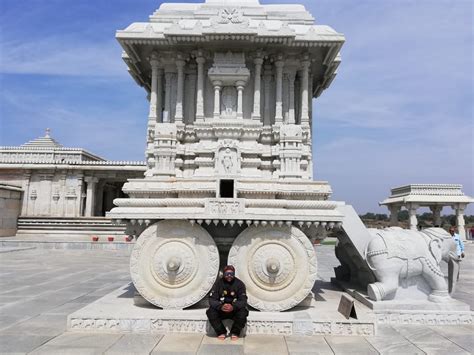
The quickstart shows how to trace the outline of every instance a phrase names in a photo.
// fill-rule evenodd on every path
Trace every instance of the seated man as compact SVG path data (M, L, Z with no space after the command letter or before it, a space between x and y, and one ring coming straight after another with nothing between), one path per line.
M233 325L230 334L232 340L237 340L240 335L241 331L245 326L248 315L246 289L244 283L235 276L235 270L233 266L229 265L223 269L223 277L217 280L212 289L209 296L210 307L206 313L210 323L217 335L219 339L224 340L226 337L226 329L222 321L224 319L233 319Z

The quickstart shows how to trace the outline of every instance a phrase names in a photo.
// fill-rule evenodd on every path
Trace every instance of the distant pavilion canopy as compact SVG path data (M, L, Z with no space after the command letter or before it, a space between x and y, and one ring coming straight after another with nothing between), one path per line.
M391 196L380 203L380 205L385 205L390 211L390 215L391 225L396 226L398 223L398 213L402 207L406 208L409 212L409 223L410 229L416 229L418 223L416 215L416 210L420 207L429 207L433 214L435 225L441 225L441 211L443 207L449 206L455 211L456 217L456 224L460 234L465 240L464 219L464 210L468 204L474 202L474 199L466 195L462 191L462 185L456 184L412 184L404 186L391 188Z

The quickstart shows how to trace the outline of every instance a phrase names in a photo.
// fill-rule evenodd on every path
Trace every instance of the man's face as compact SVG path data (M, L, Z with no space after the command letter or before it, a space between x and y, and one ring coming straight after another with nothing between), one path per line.
M450 228L449 231L449 233L453 236L455 232L455 229L454 228Z
M235 276L235 272L229 270L224 272L224 277L225 281L231 283Z

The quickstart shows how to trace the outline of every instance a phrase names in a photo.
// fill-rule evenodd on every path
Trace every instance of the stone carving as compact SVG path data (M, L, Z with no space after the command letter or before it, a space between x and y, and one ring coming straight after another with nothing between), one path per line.
M229 215L234 216L238 214L243 213L245 208L243 200L234 199L232 200L225 199L227 200L215 199L207 199L205 206L205 212L211 215L218 215L220 216L225 215Z
M227 86L225 86L222 91L222 103L221 112L226 116L231 116L236 112L237 104L236 90L235 87Z
M420 283L416 277L421 276L428 286L428 290L423 290L424 286L420 284L416 289L427 293L429 301L438 302L445 302L451 300L445 279L440 267L441 259L449 262L455 260L455 245L450 235L441 228L429 228L421 231L404 230L396 226L382 230L369 230L373 238L368 244L366 250L366 258L378 281L368 285L368 294L371 299L377 301L397 298L397 290L400 285L400 280L406 280L408 286L414 282ZM453 273L448 277L453 281Z
M130 262L131 275L135 287L146 300L155 305L167 309L182 309L196 303L204 297L211 288L217 276L219 264L219 255L214 242L209 234L200 225L191 225L188 221L174 220L166 220L153 224L143 231L133 249Z
M228 23L237 24L241 23L245 20L243 16L242 11L236 8L224 8L219 11L219 19L216 21L221 24L230 24Z
M154 318L132 319L85 318L72 316L69 321L68 329L72 331L79 331L90 330L115 333L138 333L149 332L153 334L180 333L196 333L203 334L210 331L207 321L203 319L158 319ZM260 320L250 319L247 323L245 334L288 335L344 335L367 336L375 335L375 323L363 323L328 321L320 321L316 322L309 320L303 331L297 321L275 320ZM380 315L377 320L379 324L390 324L394 323L409 324L406 320L417 320L419 324L430 324L434 325L449 324L472 324L471 316L466 314L461 316L453 312L445 319L438 315L421 314L415 317L411 314L411 319L399 314Z
M228 147L220 149L218 156L219 166L218 172L221 174L236 174L238 170L238 166L237 151Z
M228 263L241 266L237 269L238 277L243 280L247 287L248 301L251 306L263 311L280 311L292 308L303 300L311 291L317 276L316 256L313 247L305 235L295 227L265 227L259 227L246 229L237 237L229 252Z

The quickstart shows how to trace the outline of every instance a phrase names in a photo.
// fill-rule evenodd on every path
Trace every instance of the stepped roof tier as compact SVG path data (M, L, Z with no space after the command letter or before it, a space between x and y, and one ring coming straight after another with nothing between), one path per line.
M54 139L51 135L50 129L47 128L44 136L39 137L19 146L0 146L0 164L5 165L13 164L32 165L39 164L44 167L45 164L54 165L62 164L73 165L90 165L94 167L102 165L110 166L113 165L130 165L143 166L145 162L109 161L82 148L77 148L65 147Z
M283 53L286 57L299 56L304 48L311 59L313 98L319 96L330 84L335 77L340 60L339 52L345 37L328 26L316 25L314 19L304 6L292 4L262 5L256 0L241 0L237 2L222 0L208 0L204 3L168 3L163 4L150 17L149 22L134 22L124 30L117 31L116 36L124 50L123 58L136 82L150 92L151 65L148 59L156 49L162 54L173 50L187 53L205 48L209 52L219 49L224 44L229 51L243 51L250 55L257 50L262 50L268 59Z

